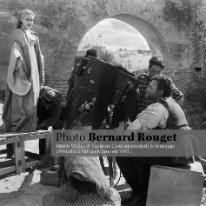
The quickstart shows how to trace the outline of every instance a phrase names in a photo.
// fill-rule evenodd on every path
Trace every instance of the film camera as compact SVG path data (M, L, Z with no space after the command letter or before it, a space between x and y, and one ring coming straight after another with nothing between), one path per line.
M132 121L134 120L137 114L137 110L138 100L136 90L136 85L137 83L132 73L129 72L124 68L122 66L109 64L102 61L96 58L89 57L91 58L84 58L81 63L76 72L80 79L78 84L73 90L71 95L66 104L65 115L64 122L65 120L65 129L72 129L75 125L92 126L93 129L98 129L101 125L104 119L107 119L111 128L118 127L120 121L127 120L128 117Z

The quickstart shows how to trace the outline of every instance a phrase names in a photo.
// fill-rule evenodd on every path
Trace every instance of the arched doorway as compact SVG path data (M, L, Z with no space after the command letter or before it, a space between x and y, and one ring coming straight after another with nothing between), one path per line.
M108 62L114 64L120 64L129 71L133 72L137 70L145 70L148 66L148 62L152 55L148 44L146 40L139 32L139 31L127 23L117 19L113 18L108 18L101 21L89 30L81 41L77 52L77 56L83 56L86 52L86 50L91 48L96 49L98 54L98 58L104 60L102 61Z
M139 32L143 37L145 39L150 51L151 51L151 56L162 56L164 59L166 63L166 70L167 68L167 64L168 60L170 60L169 54L166 42L164 38L158 30L152 25L146 21L140 18L133 15L125 14L120 14L104 19L104 20L109 19L115 19L126 23L131 26ZM88 29L86 32L82 34L81 40L79 41L79 45L80 45L86 34L96 26L97 26L102 20L100 21Z
M142 19L139 18L131 15L125 14L122 14L112 17L125 22L129 24L139 31L146 40L149 46L153 56L155 55L160 56L164 56L167 60L168 56L168 51L165 40L164 40L163 36L159 33L157 29L155 28L150 24Z

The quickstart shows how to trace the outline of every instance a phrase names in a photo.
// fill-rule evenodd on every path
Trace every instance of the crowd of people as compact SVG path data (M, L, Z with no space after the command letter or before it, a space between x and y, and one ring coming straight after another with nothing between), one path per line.
M55 89L48 86L44 86L44 59L40 47L38 35L31 30L34 20L35 15L33 11L26 9L21 12L16 29L12 33L12 44L8 70L6 95L5 97L3 113L3 120L5 127L5 132L30 132L42 129L47 129L51 126L55 129L62 129L68 122L64 123L64 114L63 95ZM121 205L130 206L137 205L141 206L146 205L146 201L150 170L151 166L156 164L167 166L182 166L194 161L191 147L191 155L186 157L183 162L174 161L174 158L158 157L116 157L116 161L125 179L132 189L131 197L122 202L118 193L115 189L110 187L97 157L65 157L63 162L68 181L61 189L59 193L46 195L43 200L43 205L63 205L62 201L67 203L67 205L85 205L85 201L89 205ZM184 113L181 107L185 96L178 90L170 78L161 74L165 66L162 57L155 56L150 59L149 64L148 71L137 76L137 88L136 92L138 99L137 109L138 113L134 121L130 121L124 122L124 129L144 130L163 129L179 129L190 130L189 126ZM68 82L69 86L65 105L72 104L71 100L71 96L75 94L75 88L79 85L78 65L73 70ZM45 140L39 140L39 152L41 156L45 156ZM90 56L96 58L98 53L94 50L88 50L85 57L90 59ZM13 147L10 143L7 147L7 154L9 158L13 155ZM81 64L80 60L77 65Z

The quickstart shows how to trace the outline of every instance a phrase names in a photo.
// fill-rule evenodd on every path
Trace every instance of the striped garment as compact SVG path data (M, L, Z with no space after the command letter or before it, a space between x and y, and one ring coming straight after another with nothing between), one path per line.
M139 112L140 112L146 108L148 108L146 107L153 103L151 100L147 100L145 97L147 88L149 84L150 78L148 73L144 73L140 74L137 78L138 82L138 90L139 106Z
M113 202L112 200L108 200L104 198L101 198L99 194L97 193L88 194L80 195L74 202L70 202L63 199L59 194L60 193L50 193L46 195L43 197L42 206L119 206L121 205L121 201L120 197L118 193L115 189L111 188L111 189L113 193Z

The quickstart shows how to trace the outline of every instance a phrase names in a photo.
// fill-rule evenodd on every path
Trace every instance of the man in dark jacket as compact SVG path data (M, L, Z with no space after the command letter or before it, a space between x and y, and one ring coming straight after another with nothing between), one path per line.
M63 107L62 99L63 100L61 93L55 89L51 88L47 86L42 86L40 90L40 94L38 103L37 108L37 114L38 120L37 129L48 129L48 127L52 126L54 130L55 129L61 129L62 125L61 124L60 115L62 111ZM45 153L46 139L40 139L39 142L39 153L42 157Z

